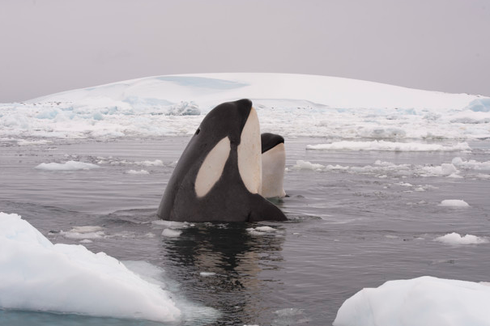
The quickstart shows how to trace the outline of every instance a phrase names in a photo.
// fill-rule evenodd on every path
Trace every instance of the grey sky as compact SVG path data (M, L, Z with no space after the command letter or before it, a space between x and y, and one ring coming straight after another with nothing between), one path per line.
M415 88L451 92L490 95L490 0L296 0L235 0L69 0L0 0L0 102L20 101L56 92L134 78L166 74L220 72L279 72L327 75L367 80Z

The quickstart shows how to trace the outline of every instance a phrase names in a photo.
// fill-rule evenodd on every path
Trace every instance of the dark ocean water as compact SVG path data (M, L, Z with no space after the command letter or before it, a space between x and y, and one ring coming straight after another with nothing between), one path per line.
M0 211L19 214L55 243L79 243L79 239L68 238L60 232L69 230L76 226L101 226L105 236L83 244L93 252L102 251L122 261L145 261L164 269L163 278L177 298L191 310L193 305L212 307L219 312L213 320L188 317L178 325L331 325L339 308L346 299L365 287L376 287L389 280L412 278L425 275L472 281L490 281L489 244L469 245L448 245L433 240L452 232L490 237L490 179L484 177L489 171L461 170L459 179L444 175L424 176L423 167L436 167L457 157L480 162L490 161L490 141L471 143L471 152L426 152L306 151L306 145L327 142L323 139L306 138L286 139L287 161L285 189L289 196L275 203L288 215L289 221L282 223L265 222L256 224L196 224L182 230L180 237L170 238L161 235L165 227L156 222L156 211L167 182L188 139L184 137L164 137L150 139L55 141L47 144L20 146L15 142L0 142ZM161 325L152 322L30 312L0 311L0 325ZM65 162L70 160L99 164L99 169L76 171L46 171L34 169L40 163ZM341 167L319 171L293 168L298 160ZM440 207L441 200L462 199L470 205L466 208ZM276 231L258 234L246 229L269 225ZM390 169L374 164L377 160L396 164ZM150 174L127 174L129 170L146 170Z

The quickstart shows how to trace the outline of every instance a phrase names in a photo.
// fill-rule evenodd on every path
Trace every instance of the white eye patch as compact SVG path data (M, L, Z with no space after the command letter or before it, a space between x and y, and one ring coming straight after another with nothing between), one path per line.
M198 197L202 197L206 195L221 177L226 163L229 157L231 148L229 138L225 137L217 143L213 149L208 153L198 172L195 183L195 191Z
M240 175L248 191L254 194L261 192L262 182L261 142L260 129L258 117L255 109L253 107L249 114L249 116L243 129L241 135L240 145L238 147L238 167Z

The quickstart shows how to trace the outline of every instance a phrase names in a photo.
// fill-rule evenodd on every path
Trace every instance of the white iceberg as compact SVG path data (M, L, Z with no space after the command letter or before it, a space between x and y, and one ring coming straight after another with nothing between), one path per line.
M18 215L0 213L0 309L32 310L36 311L66 313L106 317L142 319L164 322L178 321L182 314L170 297L169 293L160 286L144 280L119 261L101 252L96 254L79 245L53 244L36 229Z
M480 283L435 278L426 276L413 279L389 281L377 288L366 288L360 291L345 301L338 311L336 318L333 324L335 326L419 326L423 325L440 326L444 325L459 326L490 326L490 286Z

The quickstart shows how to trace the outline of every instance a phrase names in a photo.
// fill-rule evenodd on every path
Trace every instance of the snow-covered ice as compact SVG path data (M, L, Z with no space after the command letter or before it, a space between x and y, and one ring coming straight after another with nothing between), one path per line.
M387 174L399 176L435 177L464 178L460 175L461 171L452 163L443 163L439 165L426 164L422 165L408 164L397 164L385 161L377 160L371 165L359 166L327 165L320 164L302 160L297 160L295 165L291 166L290 170L308 170L318 172L345 172L355 174L376 174L380 178L387 178ZM428 189L422 188L419 187L417 191L424 191ZM476 175L479 176L484 179L484 175Z
M490 161L483 162L479 162L475 160L470 160L466 161L464 160L460 157L456 157L452 160L452 164L460 169L471 170L490 171Z
M151 222L152 225L158 227L162 227L175 230L184 229L194 225L194 224L186 222L171 221L165 220L155 220Z
M159 285L144 280L119 261L101 252L96 254L91 252L81 245L53 244L36 229L18 215L12 214L0 213L0 308L79 314L97 316L112 316L120 318L129 318L146 319L165 322L178 320L182 314L170 297L169 293Z
M298 170L306 170L321 171L325 169L326 168L324 165L316 163L312 163L307 161L302 160L298 160L294 166L291 168Z
M129 170L125 172L126 174L141 175L146 175L150 174L147 170L141 169L143 170Z
M279 230L269 226L257 226L259 227L251 228L247 228L247 232L252 235L258 236L267 235L277 235L281 233Z
M470 148L467 143L460 143L450 146L438 144L405 143L398 142L382 141L384 140L379 141L378 140L365 142L357 141L345 141L335 142L328 144L307 145L306 149L313 150L347 150L370 151L392 151L396 152L407 151L413 152L442 151L458 151L469 150Z
M463 244L461 245L472 244L477 244L488 243L488 240L486 238L473 235L467 234L463 236L455 232L452 232L447 234L443 236L438 237L434 240L437 241L442 242L447 244L458 245Z
M42 163L36 166L35 169L50 171L66 171L87 170L99 168L99 166L95 164L83 162L71 161L67 161L69 162L61 163Z
M206 113L222 102L244 98L251 98L257 110L263 131L277 133L287 137L307 136L351 139L396 140L397 144L361 144L365 146L383 148L394 146L399 150L427 150L418 145L410 145L411 140L470 140L490 137L488 125L490 118L490 99L482 96L424 91L365 81L334 77L307 75L260 73L236 73L232 74L203 74L148 77L49 95L21 103L0 103L0 137L85 138L89 137L106 138L137 136L188 135L193 133ZM448 150L435 146L435 150Z
M439 205L439 206L448 207L469 207L470 205L466 202L464 200L458 199L446 199L448 200L443 200Z
M64 237L72 239L97 239L102 238L106 235L105 234L102 227L96 226L77 226L79 227L74 227L70 230L65 232L64 230L60 232Z
M157 166L162 166L164 165L162 160L157 160L159 159L152 161L144 161L134 162L135 165L146 166L146 167Z
M339 310L333 326L409 326L432 325L472 326L490 326L490 309L488 309L490 300L490 286L475 282L452 280L426 276L413 279L389 281L377 288L367 288L363 289L345 301Z
M176 238L180 236L182 232L182 231L167 228L162 231L162 236L170 238Z

